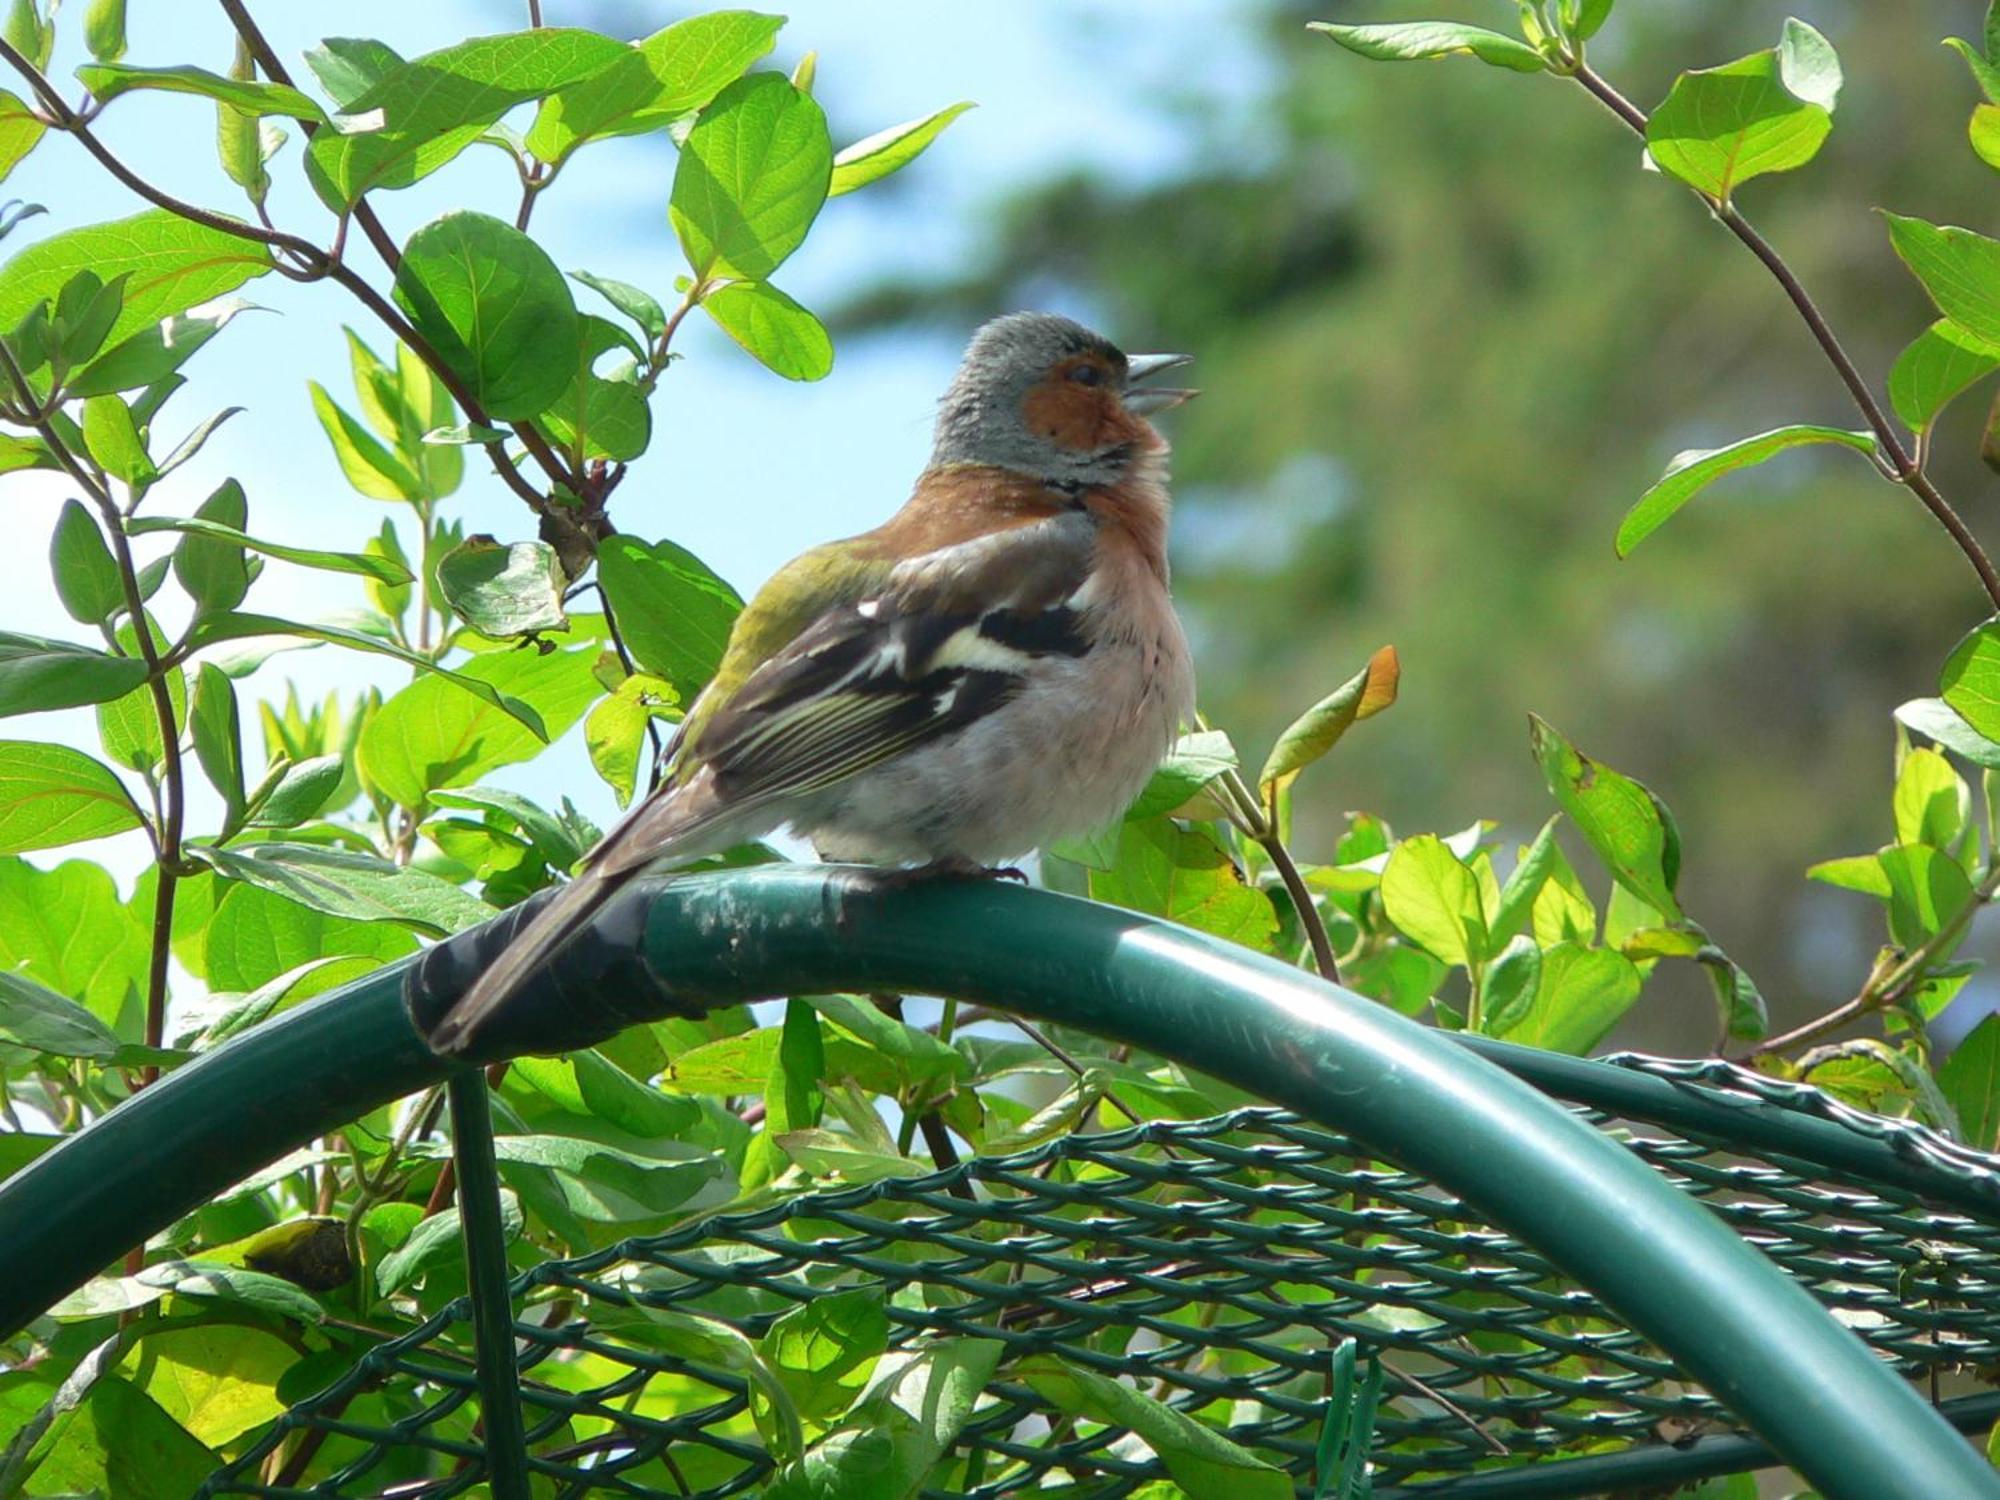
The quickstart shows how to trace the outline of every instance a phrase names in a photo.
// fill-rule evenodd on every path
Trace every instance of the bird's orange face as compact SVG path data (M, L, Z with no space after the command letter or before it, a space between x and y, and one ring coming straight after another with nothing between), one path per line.
M1127 408L1124 396L1128 376L1123 364L1093 350L1063 358L1026 392L1021 405L1022 422L1032 435L1062 450L1087 453L1128 445L1142 449L1157 446L1160 440L1147 421Z

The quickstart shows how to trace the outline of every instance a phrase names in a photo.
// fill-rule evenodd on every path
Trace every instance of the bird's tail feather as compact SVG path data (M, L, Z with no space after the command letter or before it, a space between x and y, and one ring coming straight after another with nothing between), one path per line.
M560 890L480 976L428 1034L427 1041L434 1053L460 1054L472 1045L482 1024L519 989L522 984L581 929L613 895L644 867L635 865L607 870L602 863L588 868Z

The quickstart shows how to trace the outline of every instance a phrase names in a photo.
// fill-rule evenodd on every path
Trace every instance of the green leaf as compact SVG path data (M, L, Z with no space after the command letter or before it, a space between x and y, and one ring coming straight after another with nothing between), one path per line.
M77 1002L50 989L21 974L0 970L0 1041L54 1056L107 1058L118 1052L119 1040L97 1016Z
M821 1084L826 1072L824 1041L817 1013L801 1000L787 1000L778 1046L765 1090L767 1129L772 1136L819 1126L824 1116L824 1099Z
M1988 1014L1958 1045L1937 1070L1937 1083L1957 1116L1965 1143L1980 1151L1990 1152L2000 1145L2000 1016Z
M1891 937L1898 946L1907 949L1918 947L1939 933L1963 911L1972 899L1971 883L1958 862L1941 849L1919 844L1904 844L1882 850L1877 856L1890 887L1888 914Z
M1385 710L1395 702L1400 678L1400 663L1393 645L1380 648L1361 671L1299 717L1281 734L1257 779L1266 807L1274 810L1280 795L1306 766L1326 755L1354 723Z
M107 702L128 693L145 681L148 672L143 660L112 655L73 643L0 631L0 717Z
M198 670L189 724L197 757L211 784L223 798L225 810L224 826L231 829L238 824L246 804L239 717L233 687L227 675L211 663L203 663Z
M1976 83L1989 101L2000 102L2000 69L1996 69L1979 51L1962 39L1955 37L1943 38L1944 45L1958 52L1966 62Z
M1239 767L1238 755L1226 732L1206 730L1183 734L1125 815L1127 819L1145 819L1169 813L1184 817L1194 815L1184 809L1221 775Z
M203 970L211 987L218 991L256 992L288 975L298 975L272 1002L301 1000L338 982L343 971L334 966L309 976L297 971L322 959L386 962L415 950L416 942L405 926L388 922L335 917L259 886L227 882L198 941L189 966Z
M482 655L465 664L458 677L479 685L490 697L481 700L449 682L425 677L391 696L363 729L357 752L363 776L397 805L420 808L433 789L474 784L496 767L531 758L577 721L600 690L590 671L594 649L539 653L531 651ZM503 695L538 715L546 740L496 704Z
M1343 980L1359 992L1384 1003L1404 1015L1415 1016L1421 1012L1449 973L1449 967L1422 949L1398 944L1355 959L1342 959L1341 968Z
M1513 938L1491 964L1483 976L1481 1029L1488 1035L1501 1036L1525 1019L1538 992L1542 952L1531 937Z
M681 699L666 679L647 673L636 673L620 682L617 688L592 708L585 721L586 746L593 766L614 792L619 806L624 808L634 793L647 723L660 718L676 723L681 716Z
M984 1388L993 1377L1006 1347L998 1340L955 1338L881 1357L873 1384L842 1423L799 1458L782 1465L764 1490L764 1500L910 1500L931 1478L933 1469L950 1450Z
M1976 105L1968 125L1968 138L1974 153L1988 165L2000 171L2000 106L1990 103Z
M1944 748L1986 769L2000 769L2000 743L1990 740L1976 730L1953 708L1940 697L1909 700L1894 711L1896 719L1910 729L1929 738Z
M652 339L657 339L664 333L667 321L664 309L651 295L629 284L583 271L571 271L571 278L597 291Z
M1950 400L2000 366L2000 349L1984 344L1945 318L1935 323L1902 351L1891 368L1888 391L1898 416L1914 431L1925 432Z
M1553 1051L1583 1055L1599 1044L1637 998L1642 984L1637 968L1624 955L1604 948L1590 948L1566 941L1543 951L1540 977L1533 1002L1514 1024L1500 1034L1504 1039Z
M86 397L152 386L170 376L237 314L256 306L240 298L227 298L204 305L202 312L177 313L116 343L64 381L64 388L71 396Z
M630 53L546 98L525 138L526 148L547 164L558 165L585 142L654 130L707 104L719 91L770 51L785 18L742 11L725 11L689 17L632 45Z
M504 1178L532 1207L538 1194L549 1193L569 1212L589 1222L612 1224L657 1220L675 1211L723 1180L728 1168L720 1155L675 1141L652 1142L645 1150L622 1148L572 1136L516 1134L496 1136L493 1148ZM447 1143L425 1142L412 1153L449 1155Z
M358 492L371 498L394 501L413 501L422 497L422 483L400 456L384 446L334 400L317 381L307 381L314 410L331 443L345 478Z
M1927 844L1951 852L1967 830L1971 809L1970 791L1942 754L1932 750L1914 748L1905 756L1897 777L1892 802L1898 844Z
M112 835L142 826L143 818L123 785L109 769L88 755L63 744L25 741L0 741L0 855L56 847Z
M497 640L568 629L568 620L562 601L564 578L553 548L542 542L502 544L486 534L469 538L437 561L436 582L453 611L478 633Z
M0 89L0 181L4 179L41 139L48 128L19 97Z
M1955 711L1976 734L1989 741L2000 741L2000 616L1977 626L1956 645L1943 667L1940 680L1940 694L1945 704Z
M72 859L45 871L16 858L0 858L0 908L8 917L0 926L0 969L20 973L44 987L79 1001L116 1033L138 1035L124 1029L128 1020L136 1027L150 956L149 930L121 900L109 873L95 863Z
M1562 858L1554 833L1561 817L1559 813L1547 820L1531 845L1522 849L1516 864L1501 890L1498 904L1490 923L1491 940L1503 944L1528 927L1535 905Z
M556 91L617 61L629 51L626 44L590 31L549 27L516 33L480 36L402 63L378 43L325 43L312 65L329 64L342 85L375 73L367 87L342 103L350 128L318 131L308 148L308 176L327 207L342 212L366 191L404 188L449 162L511 108Z
M856 1288L823 1294L785 1313L772 1324L757 1345L766 1363L791 1396L800 1417L823 1422L843 1414L866 1385L888 1343L889 1323L882 1294L870 1289Z
M1310 22L1307 29L1323 33L1343 47L1370 59L1396 61L1440 58L1467 54L1489 64L1519 72L1541 72L1547 64L1539 52L1521 40L1482 28L1450 22L1422 22L1358 25Z
M47 1454L34 1474L35 1493L49 1495L108 1494L123 1500L185 1500L222 1463L219 1456L192 1437L148 1396L121 1377L109 1376L99 1381L82 1404L57 1421L44 1440Z
M1384 911L1403 934L1449 965L1466 966L1486 958L1489 940L1478 883L1471 869L1435 835L1425 834L1406 838L1392 850L1382 874L1380 890Z
M255 797L247 825L254 827L291 828L307 821L323 810L343 780L345 769L343 758L338 754L311 758L295 764L286 764L275 785L259 803Z
M1035 1354L1014 1362L1009 1375L1032 1388L1059 1411L1133 1433L1155 1452L1177 1485L1190 1496L1228 1497L1232 1500L1291 1500L1294 1488L1288 1475L1188 1414L1105 1375L1090 1372L1050 1354Z
M494 909L459 887L419 869L397 865L378 856L320 845L273 842L223 848L207 845L190 846L189 853L222 873L330 916L365 922L390 921L433 936L459 931L493 917Z
M1817 863L1807 869L1807 878L1829 885L1888 900L1892 892L1889 879L1876 854L1838 858Z
M125 599L119 571L96 520L78 500L65 500L51 542L50 568L59 597L66 611L80 623L98 626L124 605Z
M966 100L911 121L882 130L841 150L834 158L828 197L838 197L899 171L924 152L955 119L976 106Z
M288 85L227 77L196 66L183 65L151 67L98 63L78 67L76 75L101 104L131 90L153 90L197 95L223 103L248 116L283 115L318 124L328 123L326 113L309 96Z
M510 1078L517 1078L563 1110L575 1115L601 1120L630 1135L644 1139L673 1139L685 1135L699 1124L702 1112L692 1101L665 1094L631 1076L593 1048L559 1057L521 1057L510 1064Z
M156 479L158 471L151 458L130 409L116 394L93 397L85 401L81 427L85 445L91 458L111 475L136 488L142 488Z
M150 773L159 765L164 752L157 704L149 684L143 684L118 698L97 706L96 714L101 743L111 762L130 770ZM187 699L185 674L176 666L164 674L175 732L185 727ZM120 650L128 656L138 656L138 635L128 618L117 626L116 637ZM164 653L167 646L163 636L149 615L147 624L157 652Z
M824 113L813 99L776 74L756 74L729 84L702 112L683 145L670 199L670 219L697 280L723 277L751 281L764 281L803 241L827 195L832 169L832 151Z
M278 1381L300 1356L276 1335L252 1327L212 1324L201 1326L159 1329L144 1336L132 1360L129 1375L171 1416L203 1443L219 1446L279 1416L285 1408L275 1395ZM297 1296L305 1295L282 1283Z
M1664 804L1640 783L1580 753L1548 723L1531 714L1531 746L1553 796L1604 861L1616 880L1673 922L1682 920L1675 894L1680 862L1679 834Z
M1117 856L1111 869L1088 871L1088 892L1092 899L1159 916L1261 951L1268 951L1277 934L1277 919L1267 896L1245 883L1232 859L1206 827L1183 828L1165 818L1125 821L1117 829Z
M1695 956L1711 982L1723 1031L1727 1037L1744 1040L1753 1040L1769 1035L1768 1007L1748 973L1713 944L1705 944Z
M1808 444L1833 442L1866 454L1875 451L1872 437L1867 433L1820 426L1794 425L1762 433L1713 450L1690 450L1675 457L1661 479L1640 498L1620 524L1615 544L1618 556L1626 556L1704 487L1726 474L1762 462L1787 449Z
M649 546L628 534L606 538L598 555L598 579L611 604L628 649L638 666L669 681L684 702L691 702L716 672L735 620L743 606L739 594L690 552L667 540Z
M91 270L106 283L129 275L123 306L105 340L107 348L186 309L219 297L274 268L268 249L259 243L182 219L168 210L150 210L127 219L72 230L35 243L0 267L0 328L14 328L37 305L56 296L76 271Z
M289 636L325 641L363 652L389 656L444 682L454 683L520 723L529 733L539 735L543 726L536 707L495 687L490 674L472 670L478 663L468 663L464 670L450 669L390 641L340 626L299 622L261 614L230 612L203 617L190 628L183 645L190 652L223 642L269 636ZM0 702L4 702L5 636L0 634Z
M1802 102L1820 107L1830 114L1834 111L1843 79L1841 67L1833 45L1813 26L1789 16L1784 22L1777 54L1780 80L1787 92Z
M246 597L250 582L243 545L211 534L189 533L176 545L173 556L174 575L194 602L197 617L220 615L234 609ZM240 485L233 479L225 480L196 511L196 520L211 522L228 532L241 533L247 519L247 502Z
M741 281L726 284L704 296L701 306L739 345L771 370L790 380L811 382L824 378L833 367L833 344L819 318L769 283Z
M84 22L86 44L92 56L102 63L115 62L124 55L126 48L126 0L91 0Z
M376 1268L377 1295L387 1298L419 1281L432 1269L463 1263L463 1243L459 1210L454 1207L420 1221L400 1246L380 1261ZM518 1195L504 1189L500 1195L502 1233L509 1243L520 1236L524 1220Z
M373 39L332 37L323 39L317 46L305 50L305 59L323 88L343 111L352 110L368 91L405 65L405 60L385 43Z
M432 792L429 800L439 807L480 809L498 815L503 823L517 828L530 842L539 856L556 870L566 870L577 862L598 836L593 829L584 837L564 818L547 811L524 796L499 787L474 787L463 790L441 790ZM566 814L573 815L566 805Z
M599 458L625 462L642 455L651 440L651 416L646 396L635 379L600 376L593 368L604 353L630 345L629 335L608 320L585 314L577 319L578 344L571 354L572 375L560 398L539 419L556 441L586 459ZM637 368L628 359L624 368L633 372Z
M1973 338L1986 344L2000 345L2000 242L1961 228L1933 225L1920 219L1885 213L1893 246L1942 313Z
M1682 73L1646 124L1646 137L1651 158L1662 170L1717 201L1727 202L1739 184L1761 175L1795 169L1811 160L1832 128L1828 107L1801 99L1786 87L1777 52L1766 50L1716 68ZM1826 80L1824 69L1801 65L1809 87L1824 91ZM1838 62L1832 70L1837 90Z
M410 237L395 282L394 299L491 416L507 419L531 418L555 401L569 383L578 336L577 314L566 282L546 253L526 235L490 215L460 210L437 217Z
M391 586L410 582L414 578L407 564L384 555L335 552L299 547L253 537L234 527L213 519L146 517L129 520L124 529L132 535L168 532L201 537L276 559L319 570L363 576Z

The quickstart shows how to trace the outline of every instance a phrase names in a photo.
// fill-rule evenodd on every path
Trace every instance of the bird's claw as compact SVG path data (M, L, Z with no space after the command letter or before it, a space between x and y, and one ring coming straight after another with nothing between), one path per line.
M878 871L872 879L879 889L901 889L934 880L1009 880L1025 885L1030 882L1026 872L1015 866L989 866L962 857L948 856L919 866Z

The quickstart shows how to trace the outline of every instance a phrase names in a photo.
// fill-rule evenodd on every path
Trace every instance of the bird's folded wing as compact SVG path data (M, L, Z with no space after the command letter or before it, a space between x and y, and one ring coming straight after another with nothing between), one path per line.
M1089 578L1095 530L1084 515L1067 513L921 555L896 565L878 594L831 607L752 675L703 728L696 750L724 799L734 806L824 788L919 744L962 729L1009 701L1047 658L1081 656L1087 649L1078 611L1067 602Z

